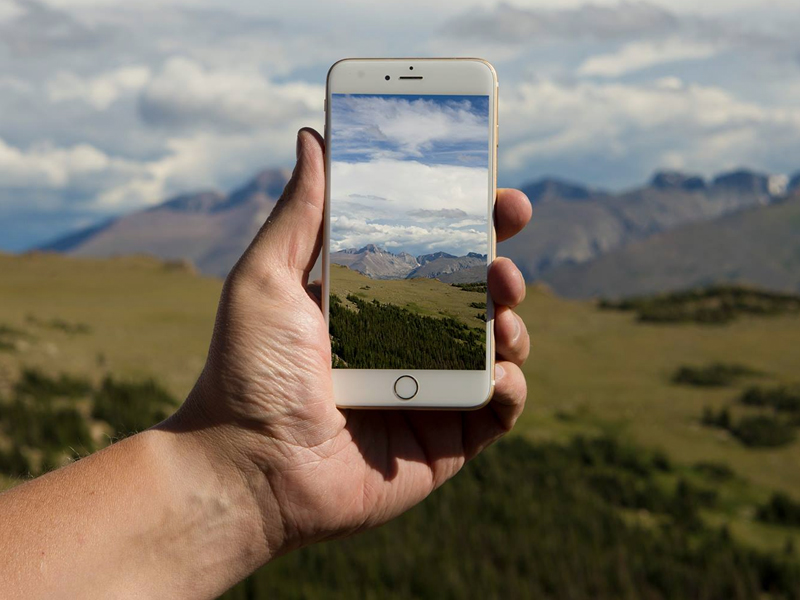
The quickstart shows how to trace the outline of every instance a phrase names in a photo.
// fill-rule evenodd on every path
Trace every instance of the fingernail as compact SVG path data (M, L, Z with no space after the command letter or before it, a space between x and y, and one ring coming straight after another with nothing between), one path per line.
M501 365L497 364L496 363L495 370L495 382L496 382L500 380L504 377L505 373L504 369Z
M299 160L301 148L301 131L303 130L299 130L297 134L296 143L296 159L298 159Z
M521 334L521 327L520 318L516 315L514 315L514 329L513 342L516 342L519 338Z

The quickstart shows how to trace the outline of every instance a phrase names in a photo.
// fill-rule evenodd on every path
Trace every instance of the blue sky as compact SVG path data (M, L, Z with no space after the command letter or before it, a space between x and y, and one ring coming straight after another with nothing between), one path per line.
M489 115L488 96L335 94L331 102L331 249L335 251L375 244L394 253L404 252L417 256L441 251L460 256L472 252L487 254Z
M267 2L260 0L139 0L0 0L0 250L17 251L108 217L154 205L175 194L203 188L232 189L264 167L293 165L295 131L304 125L322 129L325 72L333 62L345 56L480 56L494 63L500 80L499 184L513 186L548 174L614 190L639 185L657 169L672 168L708 175L743 166L779 175L800 171L800 5L796 0L656 0L649 2L602 0L473 1L449 0L375 4L371 0Z

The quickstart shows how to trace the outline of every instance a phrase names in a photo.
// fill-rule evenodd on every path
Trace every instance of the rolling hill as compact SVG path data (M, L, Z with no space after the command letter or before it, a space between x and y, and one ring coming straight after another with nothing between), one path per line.
M776 290L800 291L800 192L788 198L766 206L749 209L714 220L686 225L631 244L579 265L564 266L545 273L542 278L560 294L572 297L618 297L687 288L715 283L736 282L753 284Z
M383 304L392 304L422 316L440 317L445 316L459 320L471 327L484 327L486 323L477 316L486 309L477 309L470 304L487 301L485 293L461 289L432 278L418 278L398 280L385 279L381 280L371 279L356 271L334 265L331 272L331 292L344 300L345 305L350 305L345 299L352 294L367 300L376 300Z

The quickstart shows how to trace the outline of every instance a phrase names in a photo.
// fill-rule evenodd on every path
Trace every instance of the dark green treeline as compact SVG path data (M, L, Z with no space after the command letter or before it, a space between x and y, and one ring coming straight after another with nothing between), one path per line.
M346 308L339 297L332 294L330 298L330 329L335 367L393 369L430 369L481 370L485 368L485 330L471 327L450 317L437 318L418 315L396 305L380 303L376 300L367 301L351 294L346 299L356 306L356 311Z

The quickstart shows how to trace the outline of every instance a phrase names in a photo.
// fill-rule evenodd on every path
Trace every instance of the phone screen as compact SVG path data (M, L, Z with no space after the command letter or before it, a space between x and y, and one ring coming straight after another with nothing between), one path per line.
M489 215L492 209L489 154L490 98L486 95L413 95L331 94L329 151L330 155L329 315L333 368L384 369L486 370L488 252L491 236Z

